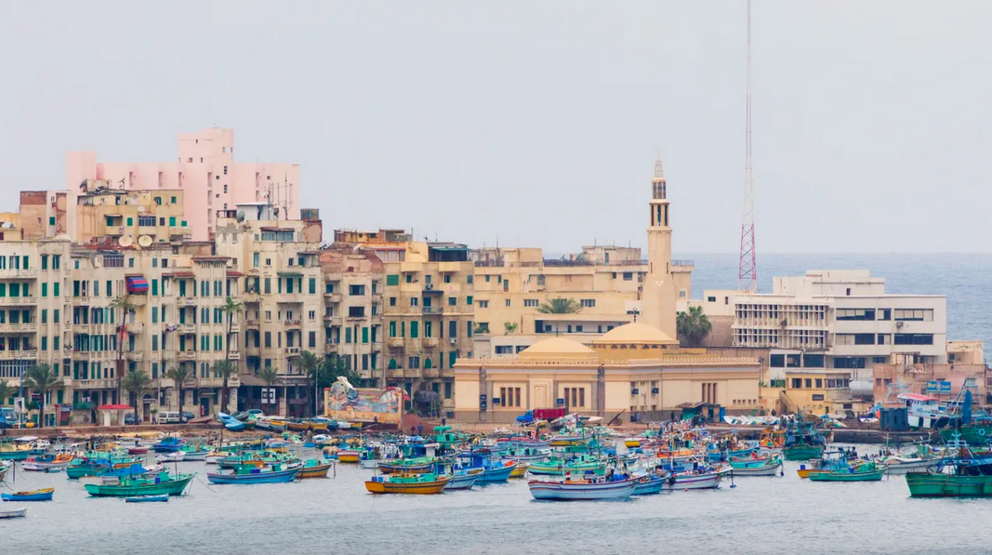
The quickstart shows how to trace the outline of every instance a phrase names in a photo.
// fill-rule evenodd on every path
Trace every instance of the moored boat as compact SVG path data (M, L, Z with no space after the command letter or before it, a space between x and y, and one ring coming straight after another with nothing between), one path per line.
M552 501L581 501L604 500L621 501L629 499L633 495L638 483L632 479L617 481L598 481L570 480L563 479L561 480L532 480L527 484L534 499Z
M145 495L180 495L193 478L195 474L184 474L170 475L167 471L155 475L127 476L111 479L104 478L104 483L98 484L85 484L85 489L91 496L98 497L108 496L119 497L129 497Z
M25 491L13 493L4 493L0 494L0 498L4 501L49 501L53 499L54 488L48 488L31 491Z
M145 495L128 497L124 498L126 503L136 503L159 502L168 502L170 496L166 494L161 495Z
M375 476L370 480L365 482L366 490L374 494L411 494L420 495L439 494L443 492L446 486L453 478L449 475L438 475L431 472L427 473L382 476Z
M866 463L855 466L851 466L846 469L833 470L811 473L808 477L809 480L815 482L855 482L880 481L884 474L884 469L878 467L873 463Z
M27 508L20 508L22 509L4 510L0 510L0 519L6 519L24 517L26 516Z
M446 491L471 489L484 471L480 468L475 468L464 470L456 470L447 484L444 488Z
M718 488L723 475L722 473L715 471L704 471L702 472L695 472L675 473L667 480L663 486L663 490L669 490L674 491L681 490L704 489L713 489Z
M210 482L216 484L259 484L291 482L296 479L303 465L298 464L292 465L281 463L270 466L260 467L256 465L236 465L232 473L208 473L207 477Z
M321 459L309 459L303 462L303 465L298 475L298 479L326 478L329 470L334 462Z

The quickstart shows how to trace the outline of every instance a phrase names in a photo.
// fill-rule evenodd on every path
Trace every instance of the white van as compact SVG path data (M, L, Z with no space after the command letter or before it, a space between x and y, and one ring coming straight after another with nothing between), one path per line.
M158 412L158 424L173 424L182 423L184 420L179 412Z

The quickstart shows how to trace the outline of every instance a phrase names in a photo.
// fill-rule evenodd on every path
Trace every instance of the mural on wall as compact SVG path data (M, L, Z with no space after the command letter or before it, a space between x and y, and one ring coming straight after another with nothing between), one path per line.
M381 390L373 388L355 388L343 377L339 377L337 382L330 387L325 389L325 416L352 422L375 422L400 425L402 416L402 403L403 393L401 389L392 387Z

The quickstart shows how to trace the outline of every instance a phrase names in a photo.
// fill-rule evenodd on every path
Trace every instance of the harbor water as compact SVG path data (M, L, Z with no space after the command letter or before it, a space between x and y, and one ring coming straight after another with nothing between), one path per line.
M5 503L3 508L28 507L28 518L0 521L0 553L23 555L71 551L74 555L153 553L157 555L212 553L278 554L377 553L492 554L623 553L701 553L715 549L721 553L760 554L837 553L880 554L923 552L930 554L988 552L990 537L984 527L992 518L992 499L911 499L903 476L892 476L875 483L816 483L797 478L798 463L787 462L785 476L742 478L724 482L719 490L682 491L636 498L626 502L539 502L532 499L525 480L433 496L377 496L367 493L362 482L372 473L353 465L338 465L336 477L282 484L206 486L206 472L217 468L197 462L179 463L180 471L198 473L187 496L173 498L167 503L128 504L118 498L89 498L81 484L66 480L66 475L20 472L4 491L56 487L54 501L42 503Z

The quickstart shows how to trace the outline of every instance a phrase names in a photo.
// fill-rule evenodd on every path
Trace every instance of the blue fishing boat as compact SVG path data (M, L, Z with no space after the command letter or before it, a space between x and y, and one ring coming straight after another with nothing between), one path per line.
M169 498L169 494L164 494L160 495L147 495L128 497L125 498L126 503L136 503L159 502L168 502Z
M280 483L291 482L296 479L302 467L300 464L277 464L272 466L262 467L255 465L236 465L232 473L227 474L219 473L207 473L209 482L216 484L247 484Z
M240 421L229 415L225 413L219 412L217 414L218 419L222 422L227 430L232 431L243 431L245 428L245 423Z
M4 501L49 501L53 499L54 488L48 488L39 490L10 493L6 493L0 494L0 498Z
M185 445L185 441L176 437L165 437L159 442L152 445L152 450L157 453L169 453L178 451Z
M507 482L511 474L518 464L516 460L503 460L498 453L486 448L472 451L468 454L459 457L463 462L464 466L468 468L481 468L483 471L474 484L481 485L495 483L503 483Z
M632 495L644 495L659 494L662 490L668 479L668 476L652 475L648 475L634 480L637 482Z

